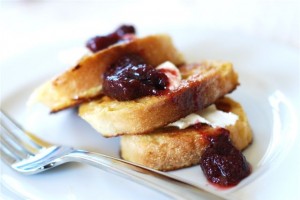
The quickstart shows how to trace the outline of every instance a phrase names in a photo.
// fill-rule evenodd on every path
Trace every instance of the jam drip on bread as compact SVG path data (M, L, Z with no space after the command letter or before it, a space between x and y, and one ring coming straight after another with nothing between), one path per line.
M232 144L229 137L229 131L223 128L216 128L212 133L214 134L206 133L204 135L209 144L202 155L200 161L200 165L207 179L212 183L222 187L228 187L237 185L240 181L246 177L251 173L251 169L249 164L244 156L241 151L235 148ZM197 129L201 129L201 124L194 125Z
M86 44L86 47L94 53L95 53L121 41L125 40L129 40L133 38L129 35L134 35L135 33L136 32L134 27L130 25L122 25L119 27L113 32L107 35L103 36L96 36L88 40Z
M120 58L112 65L109 68L104 74L103 83L103 93L108 96L117 100L122 101L132 100L138 98L149 95L157 95L161 92L167 89L169 82L168 78L162 70L158 70L152 66L146 63L143 58L138 55L134 54L130 54L124 56Z

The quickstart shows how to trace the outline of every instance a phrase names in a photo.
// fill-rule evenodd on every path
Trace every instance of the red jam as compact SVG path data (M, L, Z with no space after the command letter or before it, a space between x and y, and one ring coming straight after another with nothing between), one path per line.
M209 135L205 135L206 139L209 141L209 145L204 152L202 156L200 161L200 165L205 175L209 181L219 186L228 187L236 185L243 179L249 175L251 171L250 166L243 154L232 145L229 138L229 131L222 128L218 128L216 132L218 134Z
M104 49L114 44L127 38L126 35L127 34L135 34L135 29L133 26L129 25L123 25L118 28L112 33L105 36L96 36L88 40L86 44L86 47L95 53L96 52Z
M118 60L104 73L103 84L103 90L104 94L112 98L122 101L132 100L141 97L149 95L158 95L162 91L166 89L169 83L168 77L164 73L150 65L145 62L142 57L134 54L130 54L122 57Z

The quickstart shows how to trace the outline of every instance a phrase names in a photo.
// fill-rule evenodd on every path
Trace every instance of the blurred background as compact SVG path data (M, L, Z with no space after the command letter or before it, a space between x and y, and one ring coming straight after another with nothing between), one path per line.
M98 33L107 33L122 23L130 23L135 24L138 30L146 30L154 33L159 32L168 32L168 28L172 27L192 31L191 27L224 31L229 31L233 33L240 33L270 40L279 43L283 43L293 48L300 49L300 4L298 0L228 0L224 1L212 0L153 0L149 1L137 0L41 0L0 0L0 60L6 58L26 49L41 43L46 43L57 42L61 40L68 40L93 36Z

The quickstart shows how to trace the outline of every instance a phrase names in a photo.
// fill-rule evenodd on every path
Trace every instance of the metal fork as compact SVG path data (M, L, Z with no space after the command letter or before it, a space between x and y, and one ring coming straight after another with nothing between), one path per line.
M148 168L120 159L105 155L72 148L73 147L51 145L30 134L22 129L16 122L1 110L1 159L6 163L14 170L22 174L36 174L53 168L67 162L80 162L94 166L121 176L149 187L163 194L175 199L223 199L218 196L187 182L178 179L178 178L162 172Z

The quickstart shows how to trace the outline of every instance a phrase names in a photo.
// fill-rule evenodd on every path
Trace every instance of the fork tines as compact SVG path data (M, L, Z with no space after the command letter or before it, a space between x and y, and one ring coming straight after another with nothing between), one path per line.
M34 142L21 127L15 122L6 114L1 110L0 116L1 122L1 158L6 162L10 164L14 163L14 162L28 157L29 156L33 155L39 151L42 147Z

